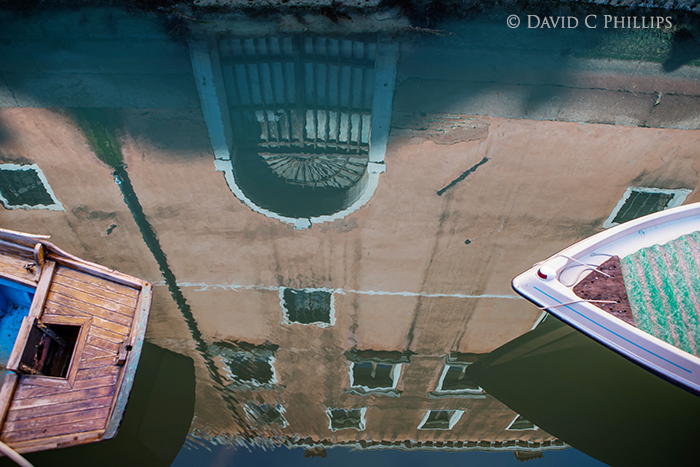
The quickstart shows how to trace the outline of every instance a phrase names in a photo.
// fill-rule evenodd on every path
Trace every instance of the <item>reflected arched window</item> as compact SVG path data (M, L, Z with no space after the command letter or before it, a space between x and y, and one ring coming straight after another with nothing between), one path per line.
M377 42L316 37L274 37L244 38L230 37L219 39L219 52L228 105L235 156L231 161L236 183L247 197L259 207L289 218L307 218L332 214L347 208L360 197L367 183L367 175L375 65Z

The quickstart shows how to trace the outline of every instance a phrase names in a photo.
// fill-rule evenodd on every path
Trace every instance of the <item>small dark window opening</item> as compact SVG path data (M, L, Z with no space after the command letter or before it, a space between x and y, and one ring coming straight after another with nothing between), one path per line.
M305 324L316 323L331 323L331 292L320 290L307 291L288 288L283 291L284 306L287 311L289 321Z
M675 196L670 193L649 192L632 190L629 196L614 218L613 223L619 224L650 214L664 210Z
M34 169L20 169L14 170L0 169L0 192L10 206L21 206L26 205L31 206L44 205L46 206L56 204L47 191L43 183Z
M265 403L260 405L255 405L249 406L251 410L251 414L256 421L261 424L270 426L271 425L276 425L280 427L283 427L287 425L286 420L282 414L281 406L275 406Z
M274 359L274 352L279 347L271 344L257 345L237 341L229 342L218 341L212 344L207 353L218 357L223 367L224 374L233 381L233 387L242 385L249 388L269 386L276 382L275 370L273 365Z
M510 430L531 430L536 429L536 426L531 422L523 417L519 415L511 424L507 429Z
M481 389L478 384L466 376L466 366L449 366L449 367L442 384L441 390L447 391L470 390L477 391Z
M424 429L449 429L450 421L453 411L448 411L442 410L440 411L430 411L427 419L421 428Z
M364 386L371 389L384 388L392 388L393 384L392 373L394 366L386 364L367 362L360 362L353 365L353 384L356 386Z
M331 425L334 430L354 428L360 430L361 428L361 419L362 417L360 409L353 409L349 410L339 409L330 410Z
M19 366L20 371L27 374L65 378L68 372L75 347L76 341L80 331L80 326L60 325L52 325L36 323L31 328Z
M267 358L246 354L242 354L227 358L226 362L231 372L234 379L240 382L254 382L261 385L270 383L273 377L273 372L271 364Z

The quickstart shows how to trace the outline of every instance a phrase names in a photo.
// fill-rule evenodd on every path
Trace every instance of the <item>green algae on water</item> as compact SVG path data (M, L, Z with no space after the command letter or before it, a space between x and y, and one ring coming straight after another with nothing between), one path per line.
M115 131L118 127L117 122L118 121L116 113L113 109L103 108L71 108L70 112L77 122L79 127L86 138L91 148L100 160L112 168L116 169L124 165L122 151L115 135Z

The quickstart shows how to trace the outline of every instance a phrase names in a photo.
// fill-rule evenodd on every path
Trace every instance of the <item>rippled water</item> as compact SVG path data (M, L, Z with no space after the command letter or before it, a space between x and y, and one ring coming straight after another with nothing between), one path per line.
M52 235L52 242L75 255L151 281L155 291L144 351L126 414L116 440L27 456L36 465L267 465L312 463L398 465L520 465L632 465L688 462L697 432L698 400L561 324L512 292L510 280L536 262L604 228L629 187L661 189L667 201L689 191L686 202L700 201L696 193L700 145L700 55L696 14L572 5L550 9L419 5L285 9L208 7L166 3L156 6L0 9L0 183L2 228ZM671 28L606 27L607 18L655 18L660 14Z

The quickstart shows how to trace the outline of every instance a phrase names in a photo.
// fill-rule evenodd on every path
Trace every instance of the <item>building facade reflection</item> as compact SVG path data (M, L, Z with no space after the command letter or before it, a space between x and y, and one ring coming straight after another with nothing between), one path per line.
M43 185L47 201L28 208L0 210L3 227L51 235L65 250L155 283L155 296L147 340L194 359L197 386L190 442L302 446L319 455L330 446L382 449L506 450L534 453L564 447L563 442L528 423L469 379L465 370L474 360L534 328L542 312L518 299L510 289L510 279L536 261L599 230L629 187L691 191L686 202L698 201L696 168L700 164L697 130L680 131L667 122L645 121L646 127L601 124L576 111L592 91L557 85L557 93L569 92L557 112L546 106L514 113L513 85L508 78L535 68L506 54L502 62L464 58L480 54L452 39L387 39L375 32L360 36L278 33L232 35L230 29L181 43L149 28L146 42L128 26L102 33L102 23L89 17L67 37L61 28L62 54L20 35L0 47L32 50L24 70L12 70L0 115L0 158L3 170L33 170L28 190ZM299 204L291 193L269 190L271 180L314 192L350 165L355 166L340 203L323 209L317 192ZM114 114L102 137L82 130L72 106ZM112 140L121 157L115 164L100 159L100 148ZM534 101L545 102L552 83L528 85ZM267 171L259 180L243 166L247 157ZM673 92L673 80L651 76L649 81ZM628 122L613 104L606 108L612 120ZM69 77L59 56L78 62ZM342 82L357 75L356 88ZM687 115L679 116L675 127L684 126ZM130 17L113 19L133 26ZM129 70L119 65L128 56Z
M291 349L269 345L254 346L241 342L216 342L209 349L216 359L227 394L238 402L236 423L226 414L195 421L190 436L195 440L237 445L304 447L310 455L327 455L326 450L331 448L468 451L513 451L519 456L536 455L548 450L568 448L565 443L534 425L488 394L465 374L465 369L481 355L454 353L442 356L416 354L412 352L360 350L341 351L327 346L322 349L304 348L300 344Z

